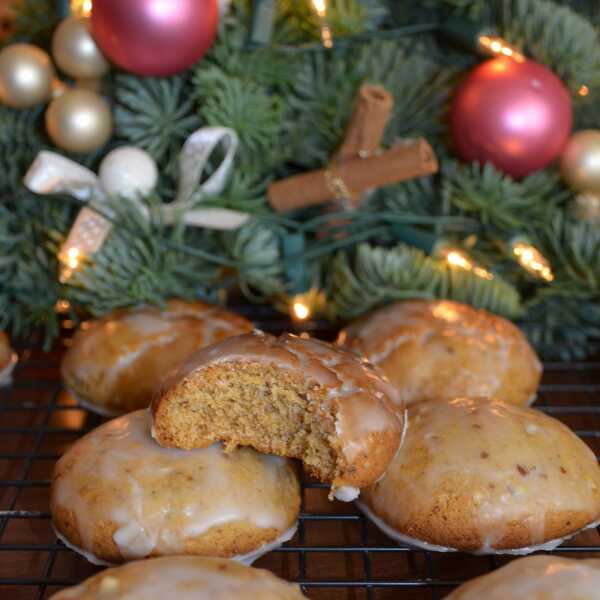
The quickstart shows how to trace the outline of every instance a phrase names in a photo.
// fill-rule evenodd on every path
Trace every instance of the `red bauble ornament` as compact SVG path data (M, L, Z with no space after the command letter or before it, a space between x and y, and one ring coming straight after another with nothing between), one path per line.
M216 35L218 20L218 9L217 0L94 0L92 12L92 33L96 42L106 56L123 69L139 75L154 76L165 76L177 73L189 67L203 56L213 43Z
M490 162L500 169L516 178L520 178L546 166L560 154L570 135L572 124L572 107L569 93L559 78L547 68L533 61L518 62L511 59L500 58L487 61L474 68L457 89L451 108L451 134L456 151L463 159L469 161Z

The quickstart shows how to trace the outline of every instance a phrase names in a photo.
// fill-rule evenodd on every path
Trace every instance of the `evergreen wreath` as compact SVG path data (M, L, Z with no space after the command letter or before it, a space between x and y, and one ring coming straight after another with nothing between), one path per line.
M113 71L111 84L116 128L107 148L75 159L94 169L108 150L126 143L145 149L160 165L159 185L147 202L151 205L173 199L182 141L199 126L216 125L233 128L241 140L234 171L224 192L209 200L208 205L247 211L253 218L237 231L217 232L146 220L133 203L111 202L113 228L104 246L65 283L59 283L57 252L81 206L75 199L38 197L25 189L21 178L39 151L53 148L44 131L41 109L16 111L0 105L0 326L20 337L43 325L48 345L59 333L58 301L68 301L70 319L102 314L115 308L162 302L171 297L223 300L223 292L237 287L252 301L287 307L295 295L317 289L321 313L331 319L350 319L392 300L407 298L450 298L501 314L518 322L536 346L546 357L582 357L595 350L600 334L600 226L580 221L570 210L574 197L553 166L517 181L488 165L462 164L448 149L446 120L449 97L458 80L480 58L439 35L440 26L452 19L496 28L508 42L555 71L572 92L576 129L600 126L600 13L594 0L577 2L573 8L547 0L428 0L422 3L376 0L330 0L328 20L336 44L325 50L319 40L319 23L308 1L280 0L272 43L262 47L247 47L252 18L251 1L235 0L221 21L218 39L208 55L185 73L165 79L144 78ZM405 137L426 136L440 159L441 171L434 176L379 188L356 210L328 214L315 207L283 216L273 213L265 194L272 181L325 165L342 140L358 90L364 82L383 85L395 98L394 112L385 133L386 142ZM22 0L14 40L49 46L49 35L59 19L54 1ZM525 236L551 264L555 278L550 282L530 276L511 256L506 242L516 234ZM465 252L494 278L483 278L471 271L456 269L432 250L442 240ZM577 94L583 82L590 94Z

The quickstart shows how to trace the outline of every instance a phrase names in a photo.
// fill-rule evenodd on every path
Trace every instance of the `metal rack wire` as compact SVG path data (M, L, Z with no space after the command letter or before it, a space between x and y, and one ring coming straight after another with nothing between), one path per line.
M103 421L82 408L61 387L58 370L61 350L46 354L32 347L19 349L20 359L13 386L0 390L0 597L15 600L35 600L48 598L61 587L77 583L98 570L60 543L52 532L48 507L49 481L54 463L70 443ZM311 599L343 600L438 599L462 582L504 564L509 557L480 557L461 554L437 554L397 545L380 532L358 512L354 505L327 501L326 486L306 480L303 484L303 505L298 534L283 547L261 558L255 565L268 569L286 579L299 582ZM600 362L547 363L537 407L570 425L598 454L600 447ZM581 557L600 556L600 536L595 529L579 535L556 552ZM261 328L274 332L293 328L288 320L260 307L237 307ZM330 339L335 333L320 323L308 323L303 327L319 337Z

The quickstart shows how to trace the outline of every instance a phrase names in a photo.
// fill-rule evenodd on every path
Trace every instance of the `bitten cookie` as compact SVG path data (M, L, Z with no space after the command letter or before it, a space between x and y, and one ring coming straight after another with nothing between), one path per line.
M455 549L479 553L513 552L525 554L536 549L550 549L560 544L563 539L600 520L600 471L594 454L568 427L541 412L488 399L456 399L451 401L420 403L409 409L409 425L404 445L383 478L362 493L366 510L383 531L402 542L442 551Z
M97 428L76 442L57 462L51 488L51 513L55 530L65 543L94 563L111 564L151 556L186 554L235 558L248 562L293 536L300 505L299 483L293 465L279 457L260 454L246 447L226 454L218 444L201 450L183 451L162 448L150 438L150 413L144 409L113 420Z
M67 388L87 407L101 414L112 416L147 407L166 373L184 363L193 353L201 348L229 337L252 331L253 327L250 322L223 308L200 302L186 302L178 300L170 300L163 311L156 307L145 307L132 311L118 310L98 320L90 321L76 333L62 363L62 378Z
M418 401L437 400L449 400L459 396L476 397L499 397L510 404L527 405L534 400L541 376L541 365L535 353L519 329L509 321L485 311L451 301L433 301L413 300L395 303L380 309L354 322L340 333L338 343L347 346L382 369L407 405Z
M449 595L445 600L592 600L600 597L600 559L577 560L556 556L538 555L515 560L499 569L466 583Z
M0 331L0 386L11 384L12 373L17 361L17 355L12 350L8 336L4 332Z
M180 556L158 558L130 563L121 567L105 570L87 579L80 585L63 590L52 596L51 600L164 600L239 600L243 599L278 600L301 600L305 597L297 586L284 581L265 570L247 567L233 561L223 559Z
M403 417L393 409L396 391L375 370L351 353L326 343L287 334L277 338L265 334L256 333L229 339L199 352L167 383L166 391L153 402L154 424L153 435L161 445L186 449L204 447L216 441L223 441L228 447L251 446L262 452L301 459L310 472L323 481L332 483L332 489L339 499L348 501L357 496L360 488L376 481L384 472L400 445Z

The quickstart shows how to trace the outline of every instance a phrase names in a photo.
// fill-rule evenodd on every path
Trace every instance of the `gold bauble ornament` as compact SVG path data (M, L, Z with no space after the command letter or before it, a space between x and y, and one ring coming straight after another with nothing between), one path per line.
M61 149L77 153L83 153L92 151L104 145L109 139L112 133L113 124L111 112L108 105L98 94L86 90L74 89L66 92L52 101L46 113L46 129L53 142Z
M579 194L575 199L572 205L572 213L580 220L592 224L600 224L600 196L590 193L583 194Z
M89 18L73 16L62 21L55 31L52 40L52 55L59 68L65 73L73 78L94 79L104 76L108 71L110 66L96 44L91 34L91 22Z
M583 130L574 134L569 140L561 156L561 172L564 179L575 191L582 192L600 194L600 130Z
M35 46L27 44L13 44L0 51L0 103L16 109L22 109L29 108L46 101L51 97L54 74L54 69L49 56L46 52Z

